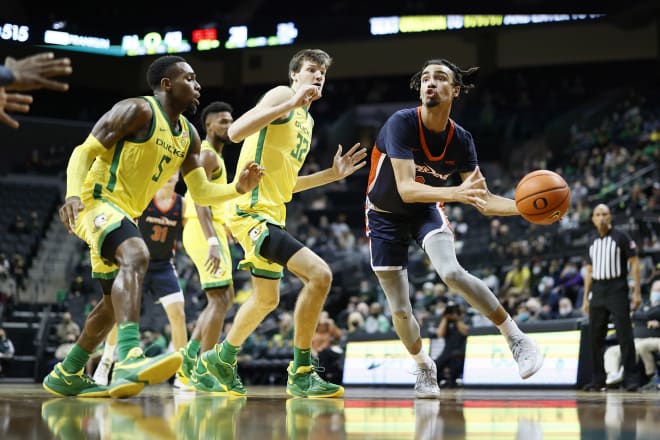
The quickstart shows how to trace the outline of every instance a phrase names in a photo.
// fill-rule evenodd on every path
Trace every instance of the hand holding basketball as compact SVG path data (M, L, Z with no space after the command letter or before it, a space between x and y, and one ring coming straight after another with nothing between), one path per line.
M558 174L548 170L536 170L525 175L518 184L515 190L515 203L522 217L526 220L532 223L542 225L549 225L561 219L568 209L570 204L570 188L564 179Z

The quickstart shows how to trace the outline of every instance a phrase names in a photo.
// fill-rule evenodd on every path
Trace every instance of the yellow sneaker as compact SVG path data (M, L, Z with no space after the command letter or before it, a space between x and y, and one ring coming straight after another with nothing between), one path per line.
M139 393L143 389L146 384L157 384L166 380L173 376L182 364L182 357L179 352L165 353L155 357L146 357L140 347L134 347L129 352L126 358L122 361L115 362L115 364L109 389L110 396L114 398L122 398L131 397Z

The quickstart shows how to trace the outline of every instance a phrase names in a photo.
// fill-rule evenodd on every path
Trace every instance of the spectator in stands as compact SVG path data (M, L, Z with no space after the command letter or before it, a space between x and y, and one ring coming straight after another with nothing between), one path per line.
M515 258L512 262L512 268L505 274L505 279L500 291L500 298L505 301L511 297L518 298L529 296L530 288L529 282L530 284L531 273L527 265L521 264L520 258Z
M560 296L569 298L574 304L580 297L583 284L583 278L581 273L575 262L569 260L565 264L563 269L557 282L553 288L554 293L556 293Z
M593 364L592 379L583 389L591 391L602 390L606 385L606 376L603 358L603 351L610 315L613 319L622 355L625 388L630 391L638 390L639 384L636 369L635 352L630 311L635 310L641 305L641 294L638 252L636 244L625 232L613 227L610 209L606 204L599 204L593 210L592 221L598 233L589 240L584 288L583 312L589 315L589 325L592 360ZM629 273L633 281L633 289L632 302L629 296L628 277Z
M10 273L11 267L10 263L5 254L4 253L0 253L0 279L4 280L8 278Z
M77 338L77 335L73 333L67 333L61 341L61 343L57 346L54 354L54 358L49 360L48 367L51 368L58 362L62 361L67 355L71 350L74 345Z
M21 214L16 214L14 222L10 224L9 228L9 232L13 234L23 234L29 232L29 228Z
M79 326L72 318L71 313L67 311L62 314L62 318L61 322L57 324L56 328L56 332L60 343L66 342L66 340L69 334L73 334L76 338L80 336L81 331Z
M53 77L69 75L73 72L69 58L55 58L53 52L44 52L17 60L12 57L6 57L4 64L0 66L0 122L12 128L19 128L19 123L5 112L15 112L28 113L33 100L31 95L6 92L25 91L43 89L48 89L58 91L68 91L68 84L49 79Z
M561 319L580 318L584 317L583 313L579 310L574 308L573 303L570 298L564 297L559 300L558 314L557 318Z
M343 335L342 331L338 328L333 319L331 319L327 311L323 310L321 313L311 344L312 356L319 360L319 365L323 365L325 369L323 376L326 380L334 382L341 382L341 375L342 367L341 363L343 351L340 346Z
M436 332L436 337L444 339L445 344L442 352L435 360L437 368L439 385L441 387L453 387L457 385L457 380L462 378L465 355L467 337L469 330L469 318L466 317L461 306L453 301L449 301L446 306Z
M383 310L383 306L378 302L372 302L369 307L369 313L365 320L365 331L370 334L381 333L386 333L390 330L391 326L390 320L384 315Z
M633 332L636 355L640 358L644 366L644 372L646 376L644 382L648 382L650 385L655 386L655 382L653 378L657 373L656 355L660 352L660 280L657 280L653 283L650 295L650 304L642 309L633 312L632 317L634 327ZM623 367L621 363L621 351L619 345L614 345L606 350L604 357L605 370L607 374L606 384L609 386L620 382L623 378Z
M4 376L3 371L5 364L7 360L13 358L15 350L14 346L12 342L7 336L4 328L0 327L0 376Z
M365 321L363 316L360 312L354 311L349 314L347 321L347 331L349 335L358 332L364 331Z
M15 253L12 260L11 271L12 276L14 279L16 287L16 291L17 297L19 292L25 290L26 287L25 282L25 263L23 255L19 253Z

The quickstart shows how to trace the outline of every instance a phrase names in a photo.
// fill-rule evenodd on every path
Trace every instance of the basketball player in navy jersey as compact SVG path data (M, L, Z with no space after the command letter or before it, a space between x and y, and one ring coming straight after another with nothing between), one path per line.
M542 367L543 357L536 343L521 331L486 285L459 265L455 253L453 232L443 209L444 202L456 202L472 205L483 214L503 216L520 215L513 200L489 193L485 180L478 167L477 154L471 134L449 117L454 100L474 87L471 78L478 68L463 70L445 59L434 59L425 62L421 70L411 77L410 87L419 92L421 107L400 110L390 116L378 134L372 153L366 204L366 231L370 241L371 265L388 300L396 332L418 365L418 376L414 391L417 398L432 398L439 395L436 364L422 348L419 325L413 314L409 297L407 269L409 241L413 238L423 248L440 277L451 288L460 292L470 304L491 320L507 339L522 378L528 378ZM447 179L457 172L463 181L459 186L446 186Z
M181 235L183 227L183 214L185 206L185 199L174 191L180 174L176 172L156 194L138 220L138 226L150 252L150 259L148 268L143 281L143 291L149 292L155 297L159 298L158 302L163 306L172 330L172 345L175 351L184 347L187 341L187 336L184 297L178 281L178 276L173 263L177 242ZM96 383L104 385L108 384L108 375L114 359L114 353L117 337L116 325L106 339L106 343L103 354L93 377ZM178 388L186 388L177 377L174 384Z

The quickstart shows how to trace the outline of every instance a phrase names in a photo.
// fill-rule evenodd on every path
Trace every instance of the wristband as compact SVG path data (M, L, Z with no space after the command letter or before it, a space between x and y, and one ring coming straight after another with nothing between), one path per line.
M219 246L219 241L217 237L216 236L212 236L207 239L207 242L209 246Z

